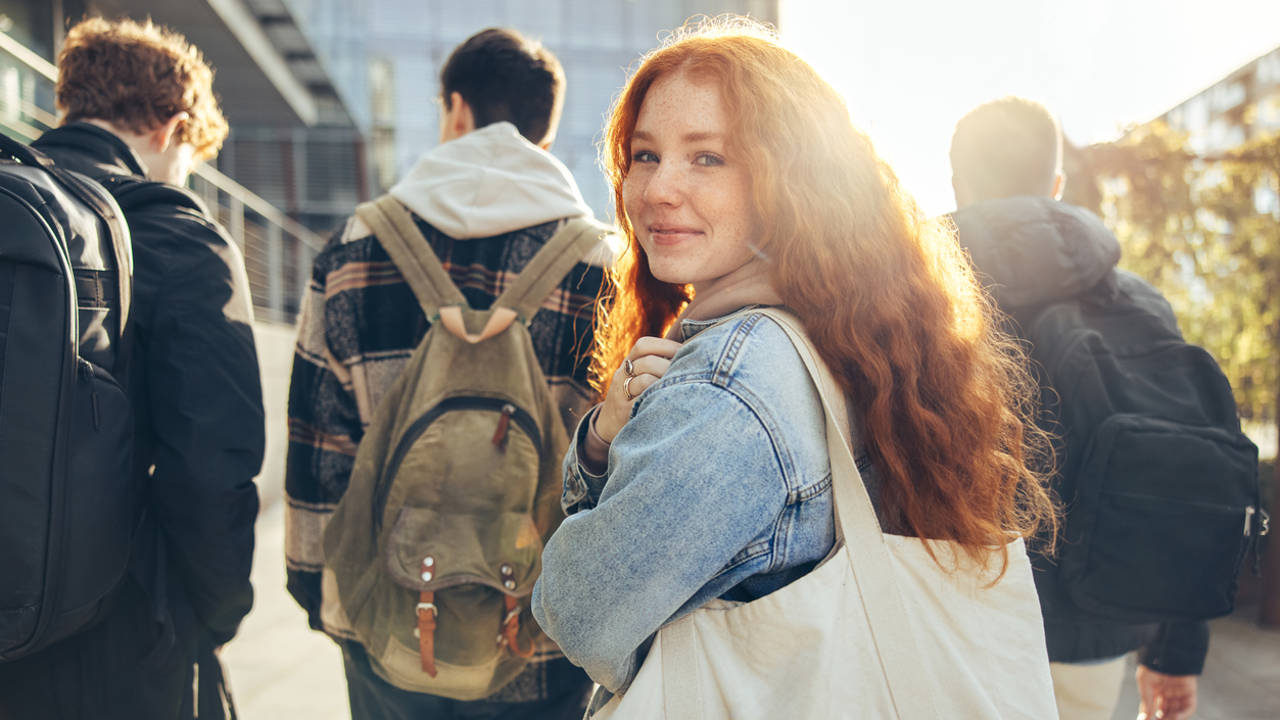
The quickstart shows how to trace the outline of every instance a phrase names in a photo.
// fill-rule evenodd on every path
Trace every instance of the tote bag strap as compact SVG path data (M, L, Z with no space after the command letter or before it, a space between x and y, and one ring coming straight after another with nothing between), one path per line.
M850 415L844 395L796 316L779 309L765 309L760 312L776 321L785 331L804 363L820 395L826 416L828 450L831 463L837 537L843 537L854 576L892 699L900 719L911 720L942 717L933 705L934 679L921 672L921 654L902 600L892 564L892 559L872 503L856 465L848 433Z
M775 307L751 310L769 317L782 327L802 359L818 391L824 409L834 497L837 544L843 540L863 606L897 717L907 720L924 720L940 717L933 704L934 683L921 670L921 655L907 617L893 570L891 557L870 499L858 471L848 439L849 418L845 398L796 317ZM667 718L695 718L700 713L695 640L690 616L663 629L662 639L664 692ZM842 668L823 668L823 672L840 673Z

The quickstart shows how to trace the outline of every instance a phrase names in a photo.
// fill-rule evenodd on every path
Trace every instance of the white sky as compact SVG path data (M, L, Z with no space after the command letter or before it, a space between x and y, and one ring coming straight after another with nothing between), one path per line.
M1125 125L1147 121L1280 44L1280 0L782 0L780 27L785 42L815 65L847 97L854 121L867 131L930 215L954 209L947 153L953 125L966 111L981 103L1010 93L1037 99L1059 115L1066 135L1077 144L1113 139Z

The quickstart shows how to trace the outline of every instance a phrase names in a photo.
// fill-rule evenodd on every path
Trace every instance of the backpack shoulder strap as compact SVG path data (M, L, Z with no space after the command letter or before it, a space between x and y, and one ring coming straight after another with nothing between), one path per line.
M120 336L124 336L132 299L132 245L129 233L118 204L101 192L101 188L88 178L56 165L52 159L39 150L0 133L0 154L13 158L25 165L42 168L55 178L59 184L102 219L108 231L116 266L116 277L120 311L118 319Z
M356 209L356 216L367 224L406 280L420 304L429 322L434 322L443 306L467 307L466 299L454 283L417 226L408 210L392 196L384 195L377 200L359 205Z
M51 166L50 171L82 201L91 208L104 222L108 232L115 263L116 277L120 310L118 320L118 333L121 338L125 337L132 304L133 280L133 259L131 235L119 204L114 199L103 187L78 174ZM123 345L127 354L129 345ZM124 363L122 358L120 366Z
M125 213L135 213L161 205L195 210L202 215L210 214L203 202L190 190L163 182L153 181L125 175L110 175L99 180L108 190Z
M547 297L569 272L611 229L588 217L570 218L545 244L495 302L494 307L510 308L525 323L529 322Z

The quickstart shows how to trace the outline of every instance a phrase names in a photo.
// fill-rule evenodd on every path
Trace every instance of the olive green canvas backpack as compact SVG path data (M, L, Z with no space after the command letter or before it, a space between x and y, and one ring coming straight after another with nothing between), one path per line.
M390 196L359 206L356 215L370 227L418 298L432 325L377 408L360 442L349 484L324 533L323 593L336 593L339 617L325 617L326 626L348 630L365 647L374 671L397 688L469 701L490 696L519 674L534 652L556 649L533 621L527 602L539 573L542 543L560 524L561 462L568 445L567 432L538 363L526 325L559 282L608 230L588 219L568 220L486 312L470 309L405 208Z

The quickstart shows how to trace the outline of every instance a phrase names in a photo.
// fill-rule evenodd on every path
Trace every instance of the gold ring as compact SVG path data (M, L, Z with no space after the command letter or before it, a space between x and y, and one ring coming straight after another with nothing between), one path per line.
M629 378L635 377L636 375L633 361L629 358L625 358L622 367L625 375Z
M632 394L630 387L630 383L637 378L634 376L628 376L624 381L623 388L627 401L633 401L636 396Z

